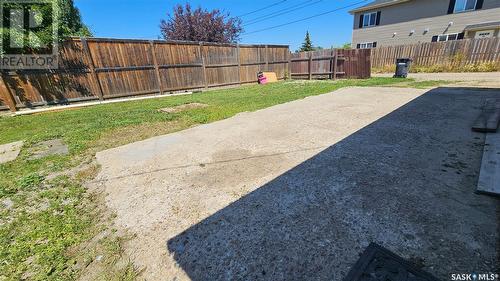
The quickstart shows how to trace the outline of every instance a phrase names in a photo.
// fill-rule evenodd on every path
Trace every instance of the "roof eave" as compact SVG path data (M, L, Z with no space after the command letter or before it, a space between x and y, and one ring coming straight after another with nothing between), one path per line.
M481 24L468 25L463 29L466 31L478 31L486 29L499 29L500 27L500 21L496 22L489 22Z
M353 14L359 12L375 9L394 5L410 1L411 0L394 0L394 1L377 4L373 5L360 7L349 11L350 14Z

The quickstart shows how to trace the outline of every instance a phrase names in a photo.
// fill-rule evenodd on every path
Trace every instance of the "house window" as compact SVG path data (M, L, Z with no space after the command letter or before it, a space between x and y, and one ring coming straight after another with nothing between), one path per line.
M357 44L357 48L360 49L368 49L375 48L377 44L377 42L367 42L365 43L361 43Z
M476 8L477 0L456 0L454 9L454 13L462 12L466 11L475 10Z
M366 27L375 26L377 21L377 14L375 11L374 13L364 14L363 17L363 27Z
M382 11L378 11L376 12L369 13L363 14L361 14L359 18L359 24L358 28L364 28L368 27L377 26L380 24L381 12Z
M464 33L455 33L451 34L445 34L433 36L431 41L434 42L443 42L456 40L460 40L464 38Z

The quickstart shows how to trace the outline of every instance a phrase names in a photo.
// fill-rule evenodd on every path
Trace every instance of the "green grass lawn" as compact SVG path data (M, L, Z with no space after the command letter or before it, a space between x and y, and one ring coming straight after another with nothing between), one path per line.
M0 280L17 280L21 278L37 280L69 280L77 278L81 274L89 274L90 265L98 264L96 277L104 279L133 279L135 269L128 263L119 263L122 254L121 243L123 239L108 225L113 215L105 215L100 196L87 192L82 183L92 178L98 170L92 159L96 151L210 122L228 118L242 111L253 111L286 102L329 92L347 86L375 86L400 84L402 79L384 78L373 78L366 80L318 81L294 81L210 91L186 95L102 105L22 116L0 118L0 144L24 140L24 146L17 160L0 165ZM35 143L60 137L69 147L69 156L51 156L35 160L29 160L29 148ZM193 102L203 103L209 106L176 113L161 113L159 109ZM404 86L419 87L419 83L413 82ZM94 258L99 255L103 257L98 261Z

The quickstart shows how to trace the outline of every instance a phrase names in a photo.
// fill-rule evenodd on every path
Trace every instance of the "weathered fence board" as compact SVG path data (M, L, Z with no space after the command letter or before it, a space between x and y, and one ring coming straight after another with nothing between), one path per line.
M370 71L370 50L365 50L357 49L353 50L339 49L332 49L328 50L321 50L310 52L300 52L291 54L290 62L291 61L290 73L292 78L311 79L325 79L348 78L369 78L371 74Z
M373 67L383 67L389 65L394 65L396 58L409 58L413 59L413 64L421 66L427 66L448 64L452 63L462 65L490 62L500 63L500 38L473 39L469 39L443 42L429 42L409 45L405 45L381 47L371 49L371 59Z

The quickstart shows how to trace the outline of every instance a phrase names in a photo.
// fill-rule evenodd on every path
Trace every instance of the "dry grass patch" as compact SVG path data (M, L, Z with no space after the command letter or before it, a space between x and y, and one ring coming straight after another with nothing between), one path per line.
M190 103L179 105L178 106L162 108L158 110L159 112L168 113L175 113L182 112L182 111L194 109L207 107L208 106L207 104L199 103L193 102L195 103Z
M460 63L454 63L436 64L429 66L423 66L414 64L409 68L410 73L432 73L455 72L495 72L500 71L500 63L492 62L485 62L481 63L467 64L463 65L459 62ZM394 73L396 68L394 64L378 67L372 67L372 73Z
M172 121L155 123L142 123L144 124L116 128L104 133L91 145L93 153L103 150L116 147L130 143L147 139L152 137L175 132L189 127L188 122L181 120Z

